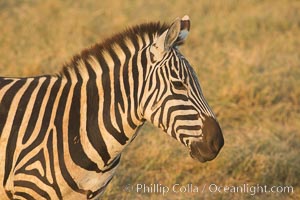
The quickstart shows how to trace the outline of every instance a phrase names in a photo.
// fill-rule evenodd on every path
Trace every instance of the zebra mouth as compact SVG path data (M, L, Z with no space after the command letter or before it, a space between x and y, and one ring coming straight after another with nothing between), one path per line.
M190 146L190 156L194 159L199 161L203 163L207 161L210 161L214 159L218 154L223 145L223 144L219 146L212 145L202 141L198 141L200 142L193 142Z
M192 151L190 151L190 155L193 159L198 161L202 163L205 163L206 161L210 161L214 159L217 155L217 154L206 155L202 155L201 152L198 152L196 153Z
M195 154L194 156L191 150L190 153L191 158L193 158L193 159L198 161L202 163L206 162L206 161L203 157L199 156L196 157Z

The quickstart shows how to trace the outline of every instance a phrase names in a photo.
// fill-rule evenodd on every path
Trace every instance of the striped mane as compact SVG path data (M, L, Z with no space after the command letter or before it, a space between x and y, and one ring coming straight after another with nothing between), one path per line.
M162 24L159 22L152 22L150 23L146 23L134 26L114 35L106 39L99 43L97 43L89 48L85 49L80 53L74 56L73 57L70 62L64 64L62 70L59 74L59 76L61 76L71 69L75 69L78 65L78 61L81 60L86 60L89 56L93 56L96 58L102 57L102 53L106 51L108 51L116 44L122 46L120 45L125 45L126 47L125 41L129 39L130 40L135 44L139 36L142 40L145 35L148 35L151 41L156 34L160 35L170 26L167 24Z

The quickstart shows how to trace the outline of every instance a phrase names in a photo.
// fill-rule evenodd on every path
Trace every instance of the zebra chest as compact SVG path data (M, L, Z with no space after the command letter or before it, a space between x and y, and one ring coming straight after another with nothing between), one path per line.
M104 169L100 172L90 171L81 171L83 170L76 171L76 168L72 167L69 171L72 175L72 182L77 184L76 185L77 191L81 191L81 194L85 195L84 196L80 196L88 199L98 199L98 197L102 195L105 190L107 186L113 177L113 176L118 165L120 160L120 155L119 155ZM65 194L63 196L67 199L72 199L77 198L79 194L78 193L74 193L74 186L71 191L70 188L66 186L66 191L62 192Z
M87 173L78 177L74 178L74 181L78 184L78 188L84 190L84 196L88 199L96 199L100 196L102 195L102 194L105 190L108 184L111 180L114 174L114 170L106 173L101 173L97 174L93 173ZM74 191L70 191L72 195L73 193L74 195ZM70 199L74 198L72 196L71 194ZM66 194L67 199L69 199Z

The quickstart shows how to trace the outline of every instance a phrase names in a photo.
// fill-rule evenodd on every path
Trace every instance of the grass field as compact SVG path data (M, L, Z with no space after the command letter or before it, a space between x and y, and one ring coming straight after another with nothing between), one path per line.
M84 1L60 0L20 1L0 1L0 76L29 76L59 71L61 66L75 54L110 35L125 28L142 22L157 21L171 22L174 18L189 14L192 24L190 34L185 45L181 47L181 51L194 67L199 77L204 94L218 118L224 134L225 145L218 157L211 162L201 164L190 158L187 150L180 144L149 124L145 125L135 140L123 153L121 164L113 180L107 189L103 199L256 199L300 199L300 2L291 0L249 0L239 1L235 0L215 1L206 0L196 1L189 0L123 1L90 0ZM293 186L293 193L266 193L260 192L254 195L252 187L246 192L212 192L208 189L215 190L213 183L220 186L268 186ZM172 191L172 186L176 183L183 186L190 184L199 188L199 192L178 192L170 191L166 194L151 192L145 193L125 190L139 184L168 186Z

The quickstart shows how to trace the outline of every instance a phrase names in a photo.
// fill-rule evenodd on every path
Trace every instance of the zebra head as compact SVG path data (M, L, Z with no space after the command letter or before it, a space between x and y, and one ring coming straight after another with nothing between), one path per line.
M224 144L224 141L221 129L212 111L204 97L198 80L195 72L188 62L179 51L177 47L184 42L188 34L190 27L190 21L188 16L185 16L181 19L176 19L169 27L166 31L156 37L148 49L148 55L151 61L144 85L145 95L142 102L143 117L182 143L189 148L191 157L202 162L208 161L215 158Z

